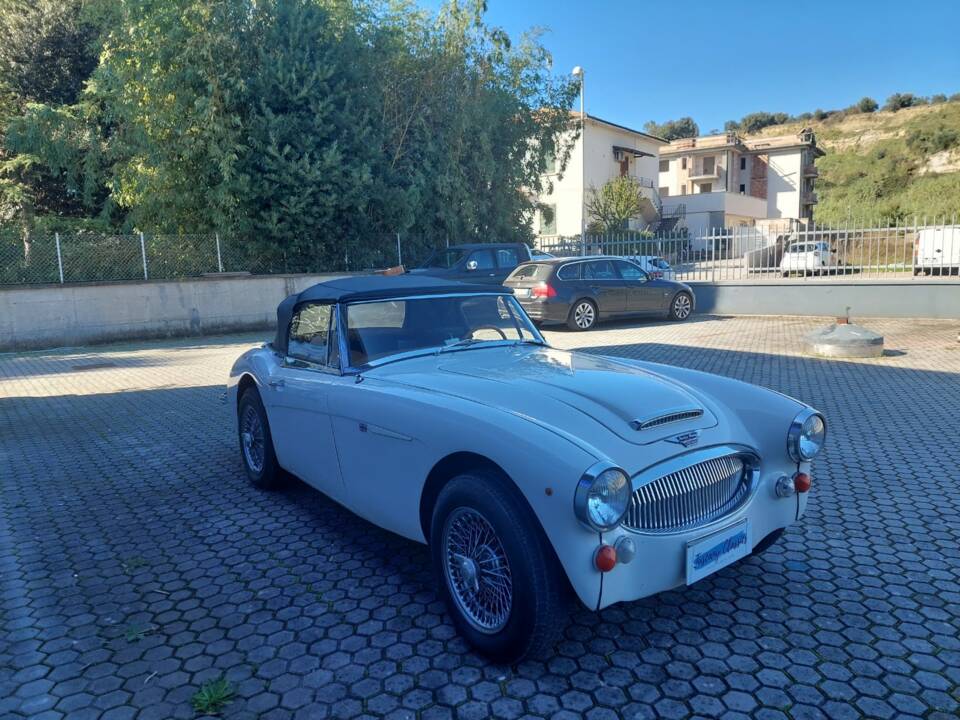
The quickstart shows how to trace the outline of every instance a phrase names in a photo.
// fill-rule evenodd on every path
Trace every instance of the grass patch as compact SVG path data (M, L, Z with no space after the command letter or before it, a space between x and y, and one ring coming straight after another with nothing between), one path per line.
M218 715L231 700L235 694L232 684L223 676L203 684L192 699L193 708L199 715Z

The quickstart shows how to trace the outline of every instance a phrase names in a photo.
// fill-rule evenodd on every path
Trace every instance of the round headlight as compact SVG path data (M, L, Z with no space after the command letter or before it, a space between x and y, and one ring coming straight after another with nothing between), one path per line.
M586 472L579 482L575 497L575 509L578 519L593 531L607 531L619 525L629 505L631 493L631 486L628 476L620 469L604 464L592 468Z
M788 433L787 446L790 457L797 462L810 460L818 454L824 445L826 434L826 424L823 416L811 409L806 409L796 416Z

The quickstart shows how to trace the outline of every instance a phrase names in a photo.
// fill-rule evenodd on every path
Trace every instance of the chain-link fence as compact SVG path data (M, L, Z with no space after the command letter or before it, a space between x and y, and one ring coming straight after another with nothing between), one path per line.
M27 235L15 230L0 230L0 285L170 279L228 273L270 274L377 270L403 264L409 267L421 263L435 248L444 246L447 241L406 234L381 234L341 246L308 238L297 244L278 247L235 235L207 234L175 235L168 234L34 233Z
M537 249L558 256L609 255L632 258L654 274L682 281L768 281L776 279L841 279L845 281L874 280L895 281L957 276L960 272L960 225L955 217L932 224L923 223L883 225L854 224L828 227L811 224L792 228L748 226L721 228L683 229L660 235L629 233L538 239Z

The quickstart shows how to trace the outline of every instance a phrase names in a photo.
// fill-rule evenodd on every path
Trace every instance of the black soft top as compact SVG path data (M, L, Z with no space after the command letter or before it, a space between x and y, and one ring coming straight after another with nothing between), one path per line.
M273 345L275 350L285 354L287 350L287 331L296 307L304 302L339 303L373 300L386 300L414 295L436 295L456 293L496 293L511 294L512 290L499 286L463 283L446 279L420 275L399 275L395 276L370 275L345 277L317 284L287 298L277 306L277 333Z

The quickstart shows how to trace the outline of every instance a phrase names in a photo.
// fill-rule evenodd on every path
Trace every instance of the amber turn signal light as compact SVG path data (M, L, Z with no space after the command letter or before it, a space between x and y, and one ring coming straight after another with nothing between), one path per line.
M609 572L614 568L617 562L617 553L613 546L602 544L598 548L595 554L594 561L597 569L603 572Z

